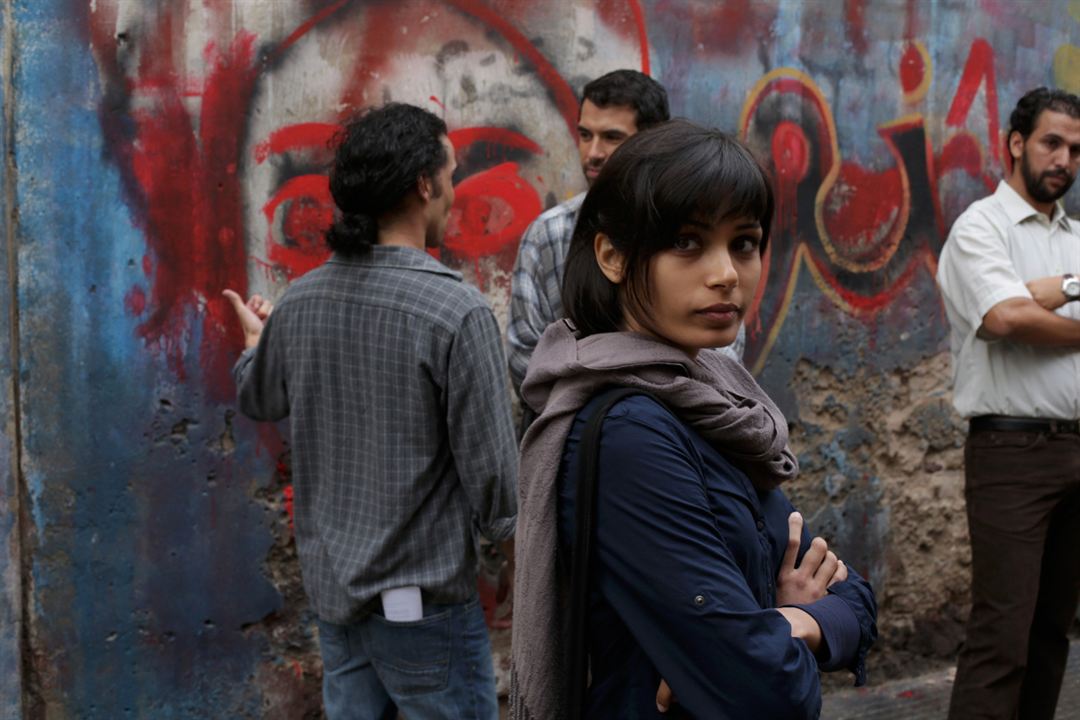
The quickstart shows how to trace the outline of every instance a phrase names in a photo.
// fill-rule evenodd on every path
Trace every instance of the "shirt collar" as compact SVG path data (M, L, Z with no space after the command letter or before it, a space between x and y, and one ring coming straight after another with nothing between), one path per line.
M337 264L370 266L377 267L389 267L407 270L413 270L447 276L459 281L463 279L461 274L447 267L426 252L415 248L381 245L374 245L366 254L355 256L346 256L335 253L331 256L329 262Z
M1005 180L1000 180L994 196L1001 204L1010 222L1016 225L1040 213L1012 188ZM1068 230L1068 221L1060 200L1055 203L1053 214L1050 219L1050 225L1061 223Z

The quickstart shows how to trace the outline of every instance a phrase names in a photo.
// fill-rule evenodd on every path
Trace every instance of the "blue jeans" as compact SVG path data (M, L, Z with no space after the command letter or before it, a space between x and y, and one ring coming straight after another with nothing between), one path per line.
M443 719L464 720L498 720L498 709L489 639L479 599L475 598L463 604L424 604L424 618L415 622L393 623L375 613L352 625L339 625L318 621L320 648L323 664L323 691L324 707L328 720L394 720L399 710L409 720Z

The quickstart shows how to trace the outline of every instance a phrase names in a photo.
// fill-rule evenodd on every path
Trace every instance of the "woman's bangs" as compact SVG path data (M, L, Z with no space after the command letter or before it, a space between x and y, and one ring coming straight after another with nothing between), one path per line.
M747 217L758 221L767 227L771 210L770 193L767 179L754 159L743 149L727 142L707 142L705 148L699 146L687 153L679 162L670 164L655 181L654 210L656 217L654 228L659 231L666 245L674 241L680 227L689 220L714 224L733 217Z

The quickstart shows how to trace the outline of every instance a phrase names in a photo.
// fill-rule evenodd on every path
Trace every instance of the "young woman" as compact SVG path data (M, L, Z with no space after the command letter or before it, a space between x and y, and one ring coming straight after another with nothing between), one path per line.
M548 327L533 356L521 393L539 416L523 440L520 466L512 710L518 720L545 720L569 715L566 667L567 558L573 555L581 436L586 423L612 386L648 391L619 401L606 413L600 436L585 629L590 681L580 716L591 718L815 718L821 710L819 671L848 668L863 682L865 656L876 635L876 605L871 587L806 532L779 484L798 475L797 463L787 444L787 425L779 410L741 365L710 350L733 342L757 288L774 205L767 176L746 148L728 135L678 120L630 137L608 161L583 203L568 254L562 293L567 318ZM674 693L676 702L663 714L656 691L664 679Z

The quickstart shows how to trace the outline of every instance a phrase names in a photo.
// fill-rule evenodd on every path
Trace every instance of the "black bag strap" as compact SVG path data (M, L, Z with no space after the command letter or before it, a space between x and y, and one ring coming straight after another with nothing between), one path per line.
M646 391L630 388L614 388L603 392L601 399L587 421L578 447L578 474L575 498L575 531L570 566L569 601L567 610L565 639L567 682L567 717L571 720L579 720L582 715L588 679L588 653L585 629L585 620L587 612L589 581L588 574L592 548L600 436L604 419L614 405L629 396L638 395L653 396Z

